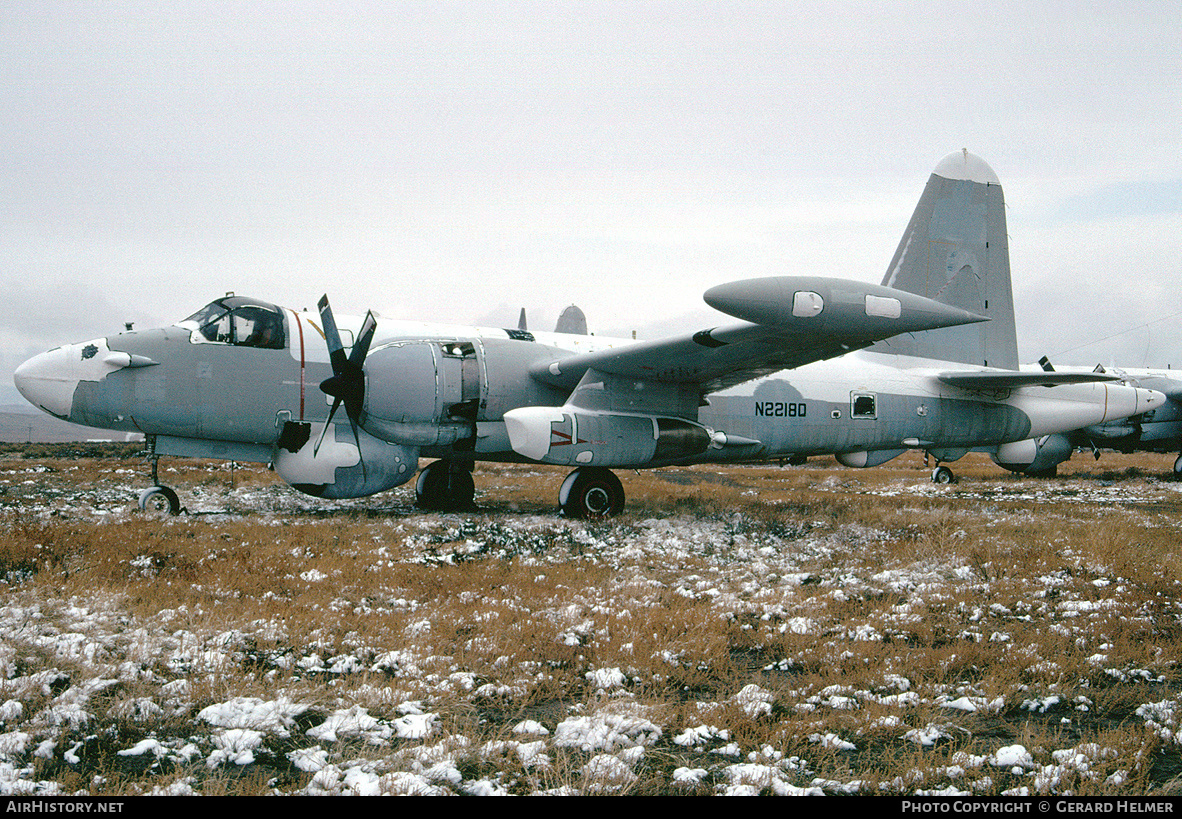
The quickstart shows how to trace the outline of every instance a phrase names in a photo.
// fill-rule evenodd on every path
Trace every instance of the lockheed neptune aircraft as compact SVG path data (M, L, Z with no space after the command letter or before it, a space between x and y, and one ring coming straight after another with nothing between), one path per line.
M848 466L876 466L908 450L924 450L940 461L955 460L970 449L1031 440L1156 409L1165 400L1160 392L1121 384L1111 374L1018 372L1002 188L990 167L964 151L942 160L929 180L882 285L810 276L751 279L717 286L704 294L707 304L736 319L677 337L639 342L580 334L480 328L335 318L326 297L312 314L237 295L218 299L175 325L59 347L23 363L13 379L27 400L59 418L92 426L145 433L152 453L268 463L296 489L325 498L356 498L394 488L414 478L421 458L436 459L417 474L416 495L420 506L437 509L470 507L474 496L472 465L478 460L533 462L573 467L558 493L562 511L575 518L616 514L624 507L624 488L610 469L797 459L831 453ZM180 508L171 488L147 489L140 503ZM946 466L938 465L934 479L949 478Z

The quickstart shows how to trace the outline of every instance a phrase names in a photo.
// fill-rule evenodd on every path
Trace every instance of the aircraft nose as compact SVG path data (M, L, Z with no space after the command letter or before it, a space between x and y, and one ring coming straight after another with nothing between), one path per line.
M19 366L13 374L14 383L19 392L32 404L53 415L68 420L72 406L74 393L79 382L73 362L76 345L57 348L33 357Z

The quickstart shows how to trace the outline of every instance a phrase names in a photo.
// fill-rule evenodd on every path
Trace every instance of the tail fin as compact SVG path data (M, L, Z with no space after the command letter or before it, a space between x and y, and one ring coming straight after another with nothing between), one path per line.
M989 317L989 322L924 331L894 337L871 346L873 351L1015 370L1019 368L1003 192L997 176L984 161L964 150L947 156L933 170L882 284Z
M587 335L588 331L585 315L580 308L572 304L563 310L558 319L555 332L560 333Z

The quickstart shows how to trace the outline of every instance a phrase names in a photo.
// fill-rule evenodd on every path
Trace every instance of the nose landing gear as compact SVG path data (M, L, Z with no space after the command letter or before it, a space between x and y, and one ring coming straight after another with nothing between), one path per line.
M932 457L936 457L936 464L931 474L931 481L936 484L947 485L957 482L955 476L951 469L941 464L939 457L934 456L930 451L924 451L924 466L928 466ZM951 459L956 460L959 456Z
M140 493L138 501L139 508L143 511L158 515L177 515L181 510L179 499L175 491L168 487L160 484L158 478L158 461L160 456L156 452L156 436L146 436L146 446L147 458L151 464L151 473L152 485Z
M180 503L176 492L167 486L154 485L142 491L138 499L139 509L157 515L177 515L180 511Z

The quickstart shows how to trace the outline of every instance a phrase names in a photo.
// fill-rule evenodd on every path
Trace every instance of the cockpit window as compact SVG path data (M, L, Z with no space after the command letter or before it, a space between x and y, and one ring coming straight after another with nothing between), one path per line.
M223 343L233 343L233 327L230 320L230 315L228 311L202 325L199 329L200 334L208 341Z
M285 347L285 335L282 315L278 308L238 297L228 297L211 303L181 323L196 325L196 336L210 342L269 349L281 349Z
M192 323L198 326L203 326L213 319L228 312L230 309L223 305L221 300L211 303L187 318L181 323Z

